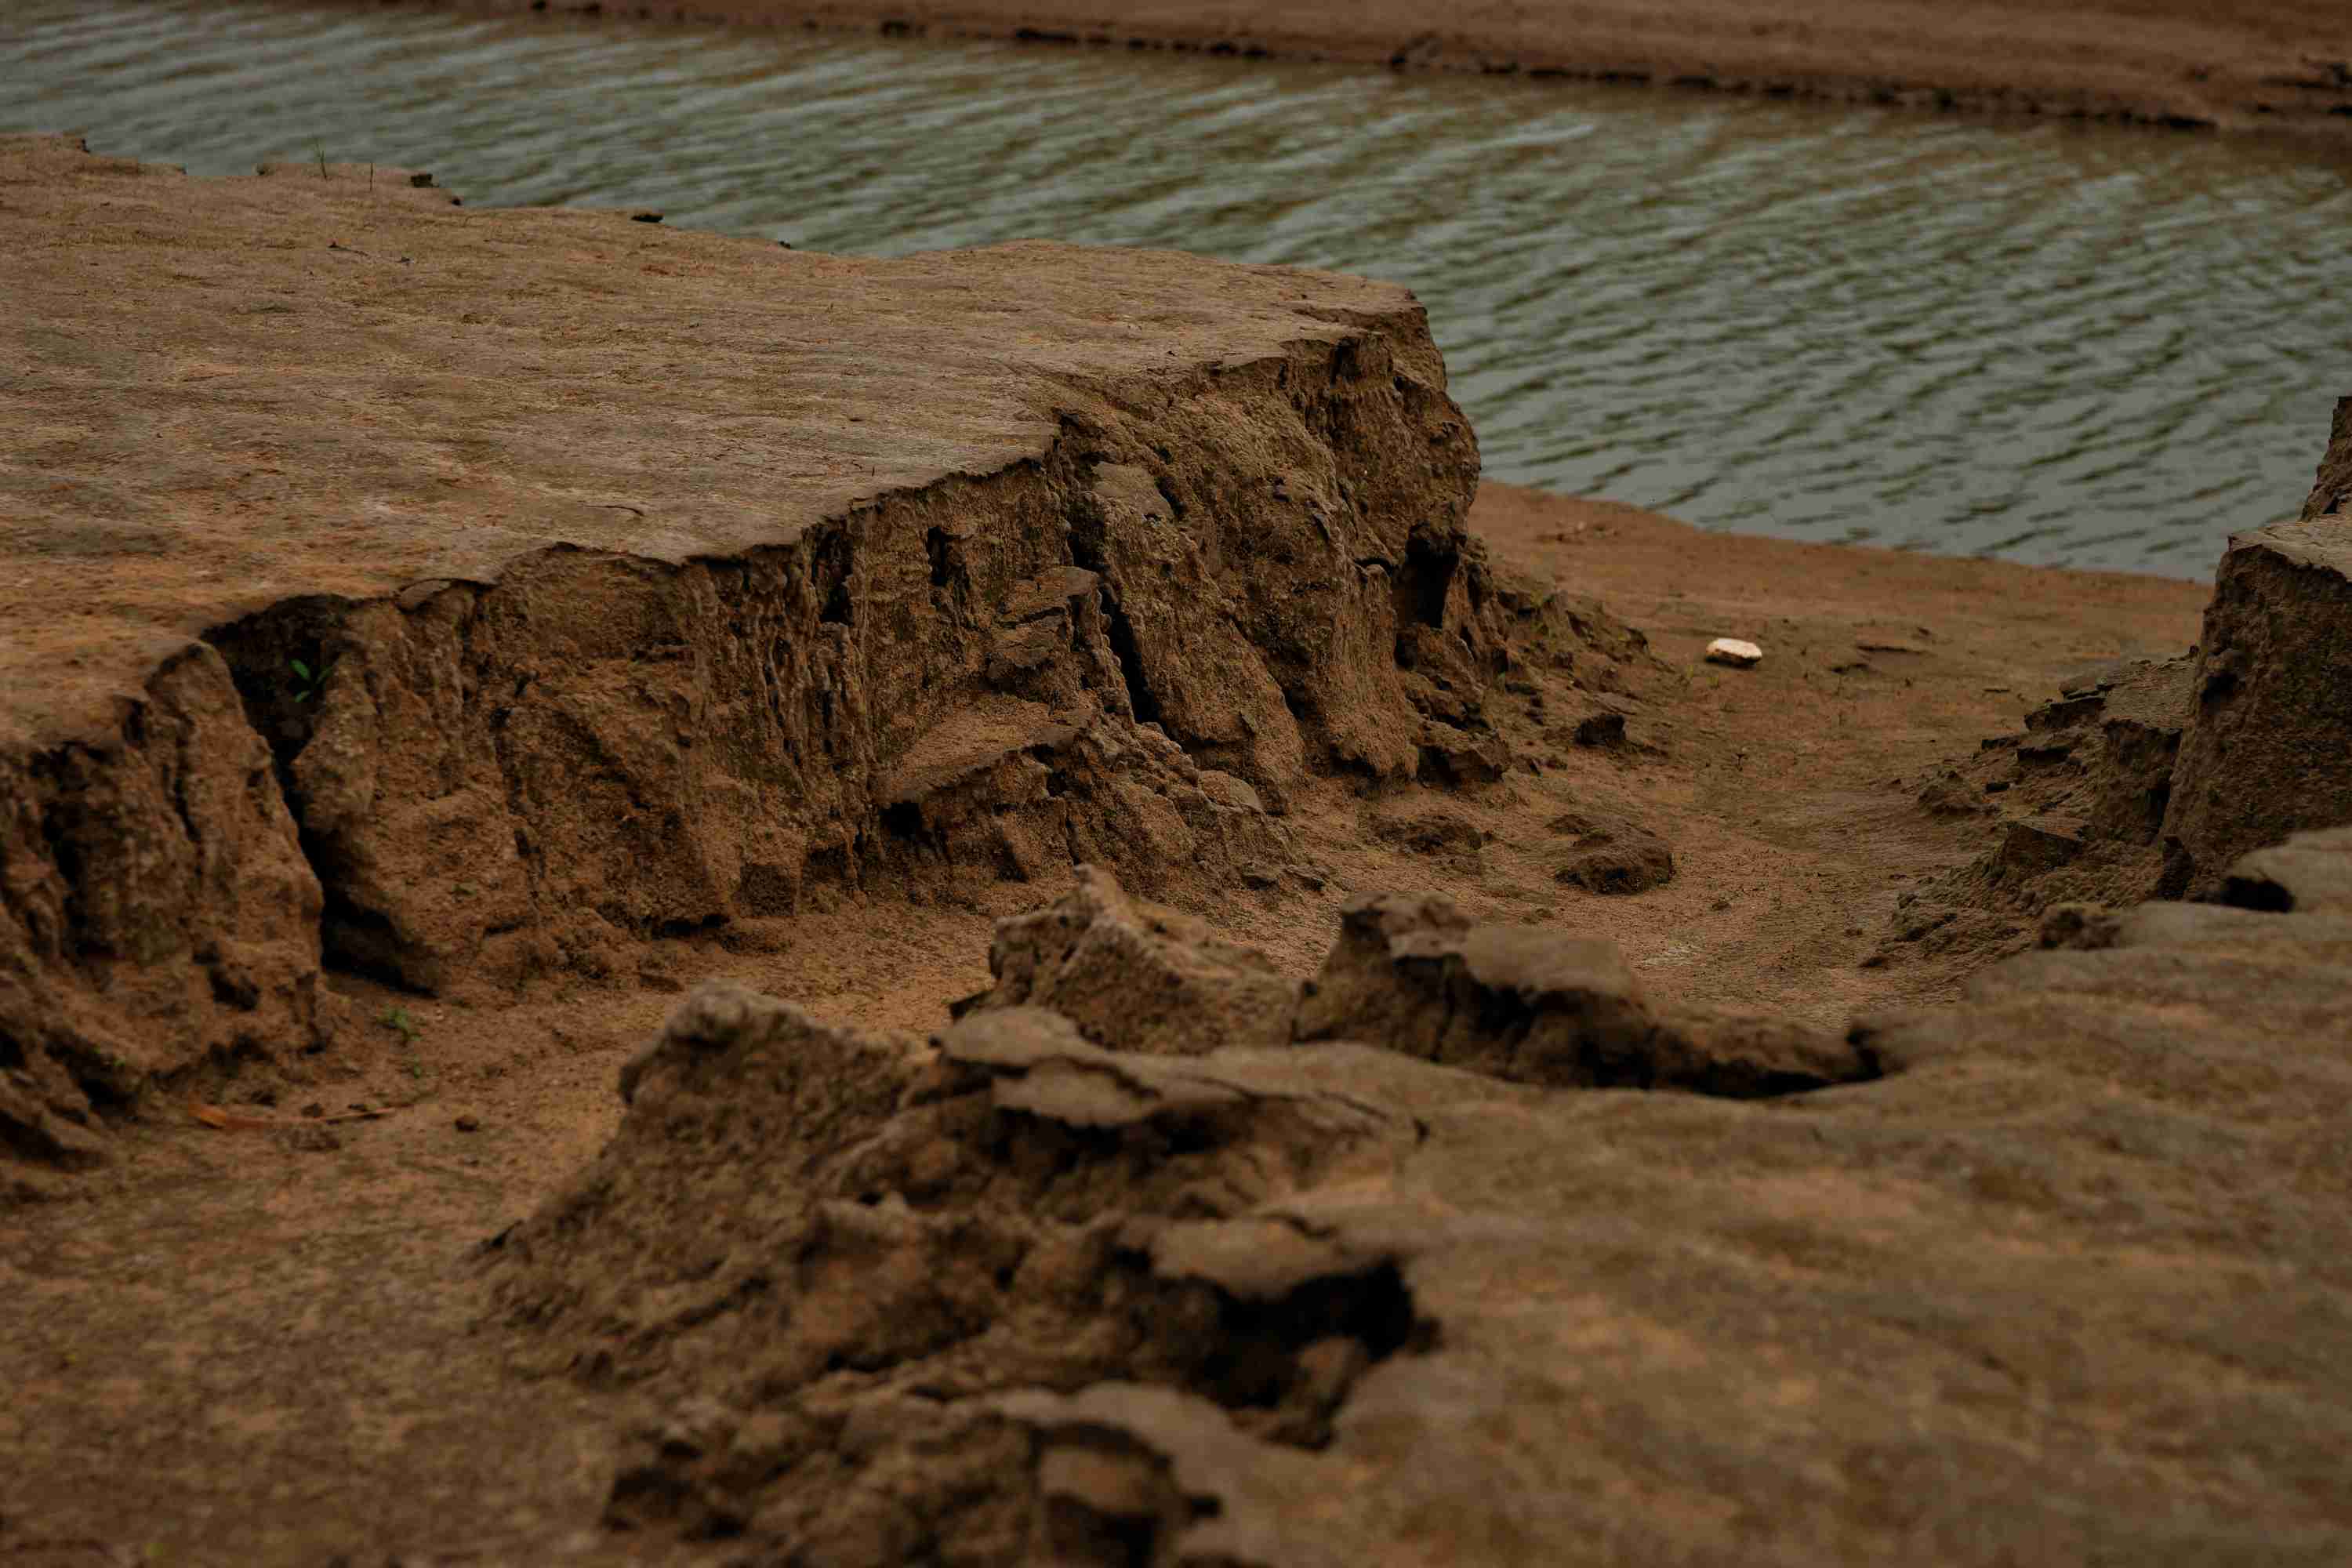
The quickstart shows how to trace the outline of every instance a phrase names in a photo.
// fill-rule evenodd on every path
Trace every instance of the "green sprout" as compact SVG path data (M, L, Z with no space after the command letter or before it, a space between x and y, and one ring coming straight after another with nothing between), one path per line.
M307 702L319 692L329 671L329 665L322 663L315 668L302 659L290 659L289 668L295 679L294 700L298 703Z
M421 1029L404 1007L388 1006L379 1016L375 1022L400 1034L405 1042L413 1045L421 1035Z

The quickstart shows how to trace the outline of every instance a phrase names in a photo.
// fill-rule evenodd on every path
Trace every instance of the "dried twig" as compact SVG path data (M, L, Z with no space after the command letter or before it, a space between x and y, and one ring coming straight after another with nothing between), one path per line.
M193 1118L205 1126L223 1131L276 1131L304 1126L380 1119L390 1113L383 1110L358 1110L316 1117L305 1117L294 1120L254 1116L236 1113L200 1100L191 1100L188 1108Z

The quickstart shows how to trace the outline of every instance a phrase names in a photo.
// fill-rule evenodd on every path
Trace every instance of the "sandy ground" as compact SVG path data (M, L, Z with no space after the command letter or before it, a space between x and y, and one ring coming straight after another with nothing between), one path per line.
M422 0L489 9L772 26L800 25L1380 63L1391 66L1568 78L2267 132L2343 147L2352 143L2352 12L2334 0L2251 0L2221 6L2183 0L1589 0L1572 5L1476 0L1436 13L1405 0L1162 0L1108 6L1068 0L663 0L658 5L570 0Z
M720 974L864 1024L940 1027L947 1002L986 984L987 914L866 900L774 924L759 953L731 952L712 937L651 944L626 984L551 983L513 1006L477 1008L406 997L351 976L336 980L355 1026L297 1082L252 1088L235 1113L299 1124L304 1107L387 1109L384 1118L297 1131L213 1131L167 1111L128 1135L121 1162L72 1201L0 1213L0 1290L23 1304L0 1348L10 1392L0 1423L0 1557L11 1563L364 1562L556 1561L631 1555L636 1544L591 1528L611 1473L615 1407L560 1382L515 1382L488 1332L468 1250L521 1216L597 1149L619 1120L614 1074L693 981ZM1630 746L1612 752L1541 740L1573 727L1581 698L1539 684L1559 710L1510 719L1516 744L1551 763L1483 790L1361 796L1328 784L1300 804L1296 822L1335 879L1322 893L1227 900L1217 923L1303 974L1328 947L1348 888L1419 888L1613 937L1663 998L1754 1002L1835 1024L1850 1013L1948 994L1953 968L1859 969L1902 888L1980 847L1969 829L1929 819L1895 783L2007 728L2073 668L2120 654L2176 653L2195 637L2201 585L1709 534L1643 511L1487 485L1472 519L1506 562L1597 595L1646 635L1663 663L1622 700ZM1551 817L1581 807L1632 816L1673 844L1676 879L1641 897L1603 899L1552 884L1538 863ZM1474 852L1426 855L1381 838L1375 819L1433 811L1465 816L1488 837ZM1753 672L1702 665L1699 651L1716 635L1751 637L1768 650ZM1045 901L1059 889L1005 888L1008 908Z

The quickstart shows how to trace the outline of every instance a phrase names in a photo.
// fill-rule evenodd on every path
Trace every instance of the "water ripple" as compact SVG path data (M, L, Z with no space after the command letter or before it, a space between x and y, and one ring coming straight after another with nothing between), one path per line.
M311 12L249 0L12 0L0 25L0 110L17 125L87 131L99 149L223 174L310 153L427 167L475 205L563 203L658 207L671 224L764 235L825 250L892 254L1023 237L1150 245L1390 277L1420 292L1496 478L1656 505L1714 527L2200 576L2228 532L2291 510L2308 483L2333 396L2352 387L2352 186L2346 171L2226 141L1923 118L1883 110L1082 51L456 16L408 9Z

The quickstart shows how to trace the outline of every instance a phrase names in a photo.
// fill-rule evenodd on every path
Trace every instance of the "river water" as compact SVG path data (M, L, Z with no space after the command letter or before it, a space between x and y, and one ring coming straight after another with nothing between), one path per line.
M427 167L472 205L567 203L660 209L671 225L783 238L801 247L887 255L1023 237L1143 245L1367 273L1411 285L1425 303L1492 478L1654 506L1709 527L2200 577L2229 532L2294 510L2311 480L2335 395L2352 392L2352 166L2221 138L1951 118L1730 97L1088 49L461 15L401 6L310 10L257 0L5 0L0 6L0 126L86 132L95 151L234 174L281 155Z

